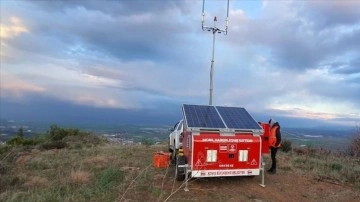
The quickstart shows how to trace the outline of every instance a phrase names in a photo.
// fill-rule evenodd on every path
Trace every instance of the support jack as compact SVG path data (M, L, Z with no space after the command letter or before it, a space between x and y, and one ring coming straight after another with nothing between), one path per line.
M188 187L188 183L189 177L188 177L191 172L190 166L187 164L183 165L179 165L178 167L182 167L185 168L185 186L184 191L187 192L189 191Z
M263 157L262 159L262 164L260 165L262 165L261 169L260 169L262 174L260 175L262 175L262 179L261 184L258 184L262 187L265 188L266 187L265 182L265 177L264 179L265 171L265 162L263 162Z

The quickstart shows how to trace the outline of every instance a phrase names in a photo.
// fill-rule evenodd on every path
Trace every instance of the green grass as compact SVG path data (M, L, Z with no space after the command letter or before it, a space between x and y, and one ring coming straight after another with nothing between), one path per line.
M307 175L311 175L315 177L324 178L336 181L354 184L356 186L360 186L360 161L359 159L342 154L331 152L324 150L312 149L310 148L306 149L306 148L301 151L296 152L296 151L288 153L279 153L279 163L281 166L283 158L290 159L286 164L280 167L289 167L290 164L291 170L293 170Z
M116 185L122 183L122 182L124 178L124 172L118 169L109 167L111 168L107 168L101 172L99 179L97 181L97 185L99 188L99 190L103 191L103 192L112 190Z
M154 184L153 177L165 170L156 171L152 166L152 153L160 148L137 145L126 146L103 144L98 146L84 147L85 146L51 150L39 150L21 147L17 148L13 148L7 152L11 152L0 165L0 170L2 173L0 180L0 201L117 201L128 188L129 194L125 194L125 199L131 198L135 200L139 200L143 198L151 200L156 200L161 194L161 188ZM84 176L79 176L74 181L73 176L75 172L88 174ZM131 182L138 176L137 180L130 186ZM0 157L3 158L8 154L4 153ZM138 193L141 195L135 195L132 193ZM162 148L160 150L164 150L167 148Z

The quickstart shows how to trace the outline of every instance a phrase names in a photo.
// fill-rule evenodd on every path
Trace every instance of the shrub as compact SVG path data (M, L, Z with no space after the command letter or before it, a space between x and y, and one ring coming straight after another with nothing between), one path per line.
M7 145L0 145L0 155L3 154L7 153L11 148L11 146Z
M330 166L332 170L336 171L340 171L341 170L343 166L341 164L337 163L332 163Z
M74 128L69 128L67 129L58 127L57 125L52 125L48 131L46 135L39 135L29 138L24 138L22 127L18 132L16 137L13 138L6 142L7 145L11 147L14 146L28 146L41 145L45 149L59 149L63 148L67 146L67 142L71 143L75 142L79 145L78 148L82 148L82 144L86 144L86 146L94 146L99 144L103 141L99 137L86 133L82 132L78 129ZM0 148L0 154L1 154L7 151L7 148Z
M360 158L360 126L358 126L355 131L351 139L350 145L349 147L349 151L350 155L357 157L359 156Z
M57 140L57 141L46 142L41 145L42 147L43 148L48 150L53 149L61 149L66 147L66 143L65 142L61 140Z
M154 144L154 141L150 139L146 138L145 138L141 140L141 143L146 146L148 147L149 146Z
M24 138L24 132L22 127L20 128L19 128L18 132L16 134L17 137Z
M122 170L112 168L108 168L104 170L103 170L99 179L98 184L100 190L102 191L106 191L114 187L117 183L122 181L124 178L124 174Z
M3 162L0 162L0 173L1 175L5 174L8 170L8 166Z
M67 137L66 130L62 128L61 128L56 125L52 125L49 130L48 133L49 134L51 139L54 141L60 140L64 138L66 135Z
M292 144L290 140L284 139L281 144L281 151L286 152L286 153L292 150Z
M81 132L79 129L75 128L61 128L54 124L55 125L52 125L47 133L50 136L51 140L57 141L55 140L61 140L66 137L69 136L83 136L87 134L88 133Z
M14 146L20 146L20 145L24 146L28 146L37 145L41 143L45 142L45 139L39 136L34 137L30 138L25 138L20 136L16 136L18 137L15 137L6 142L7 145Z
M24 139L23 145L26 146L31 146L40 144L45 142L46 140L44 138L38 137L33 137L35 138L30 138Z
M23 137L22 137L16 136L18 137L15 137L11 139L6 142L7 145L15 146L19 145L23 145L23 144L25 140Z

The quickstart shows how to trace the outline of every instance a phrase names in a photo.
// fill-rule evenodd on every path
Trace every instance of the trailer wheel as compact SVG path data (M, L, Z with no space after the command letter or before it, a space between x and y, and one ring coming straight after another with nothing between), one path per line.
M170 157L170 161L171 165L175 165L176 163L176 153L177 153L176 149L172 151Z
M179 167L179 165L185 165L186 161L185 156L177 156L176 159L176 171L175 169L176 179L178 181L183 181L185 178L185 168L183 167Z
M175 145L175 139L174 142L174 146L172 151L171 154L170 158L171 162L172 165L176 164L176 160L177 152L178 152Z

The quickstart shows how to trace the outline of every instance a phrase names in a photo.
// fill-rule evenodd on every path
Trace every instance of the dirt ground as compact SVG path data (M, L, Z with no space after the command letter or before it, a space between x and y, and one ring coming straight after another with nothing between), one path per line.
M174 182L173 171L170 167L167 177L156 180L160 187L164 179L164 181L161 194L157 201L164 201L167 197L169 201L243 201L308 201L360 201L360 188L329 180L319 179L309 176L297 174L291 171L279 171L274 175L265 175L265 186L264 188L259 185L261 182L261 176L251 177L235 177L213 178L191 179L188 185L189 191L187 192L182 188L170 196L170 194L182 185L182 182Z

